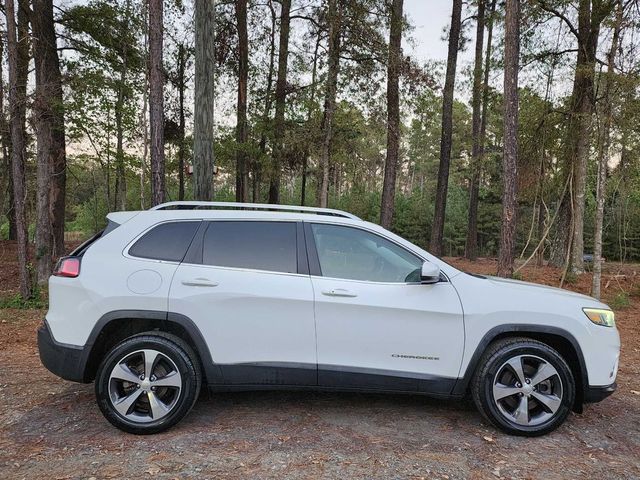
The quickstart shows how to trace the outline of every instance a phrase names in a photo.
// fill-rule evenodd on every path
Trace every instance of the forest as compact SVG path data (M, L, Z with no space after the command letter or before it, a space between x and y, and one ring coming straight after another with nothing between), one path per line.
M419 20L407 14L406 0L0 0L0 156L0 239L17 242L21 299L37 296L67 245L100 232L109 211L145 209L162 202L183 199L292 204L344 209L389 229L439 256L498 257L498 275L517 278L522 265L554 265L563 273L559 284L593 270L592 296L600 297L602 263L640 261L640 6L639 0L452 0L446 3L450 13L440 32L448 53L445 60L424 60L410 54Z

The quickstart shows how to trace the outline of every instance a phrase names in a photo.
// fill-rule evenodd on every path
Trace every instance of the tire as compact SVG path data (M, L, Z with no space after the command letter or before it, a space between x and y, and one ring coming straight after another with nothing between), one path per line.
M480 361L471 385L471 391L475 405L483 416L494 425L505 432L510 434L530 437L543 435L556 429L565 421L575 400L575 381L571 370L561 355L548 345L532 339L522 337L499 340L489 346Z
M136 434L154 434L165 430L176 424L189 413L198 398L202 379L198 358L190 347L183 341L174 335L154 331L140 334L127 338L109 351L98 368L95 384L95 392L98 405L105 418L116 427L126 432Z

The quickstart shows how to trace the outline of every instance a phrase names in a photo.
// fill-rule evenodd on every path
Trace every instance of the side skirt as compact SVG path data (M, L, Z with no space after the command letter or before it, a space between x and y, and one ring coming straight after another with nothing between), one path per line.
M223 382L208 385L211 391L290 390L352 391L367 392L419 394L442 397L462 397L462 395L452 395L453 389L458 379L423 374L375 369L323 365L286 363L267 363L258 362L245 364L216 364L222 372Z

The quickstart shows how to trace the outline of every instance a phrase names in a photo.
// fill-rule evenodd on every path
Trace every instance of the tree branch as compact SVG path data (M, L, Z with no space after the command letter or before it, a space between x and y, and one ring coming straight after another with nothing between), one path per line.
M579 39L579 32L571 22L568 17L561 12L556 9L552 7L548 6L544 0L537 0L538 5L545 11L554 15L563 21L574 35Z

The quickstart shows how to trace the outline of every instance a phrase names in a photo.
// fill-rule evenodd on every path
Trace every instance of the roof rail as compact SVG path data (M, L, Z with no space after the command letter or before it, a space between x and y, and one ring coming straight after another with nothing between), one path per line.
M313 213L323 215L335 216L357 220L361 220L360 218L350 213L341 210L303 206L284 205L274 204L244 203L236 202L217 202L195 201L173 201L160 204L150 208L150 210L187 209L210 209L225 208L251 210L276 210L294 212Z

